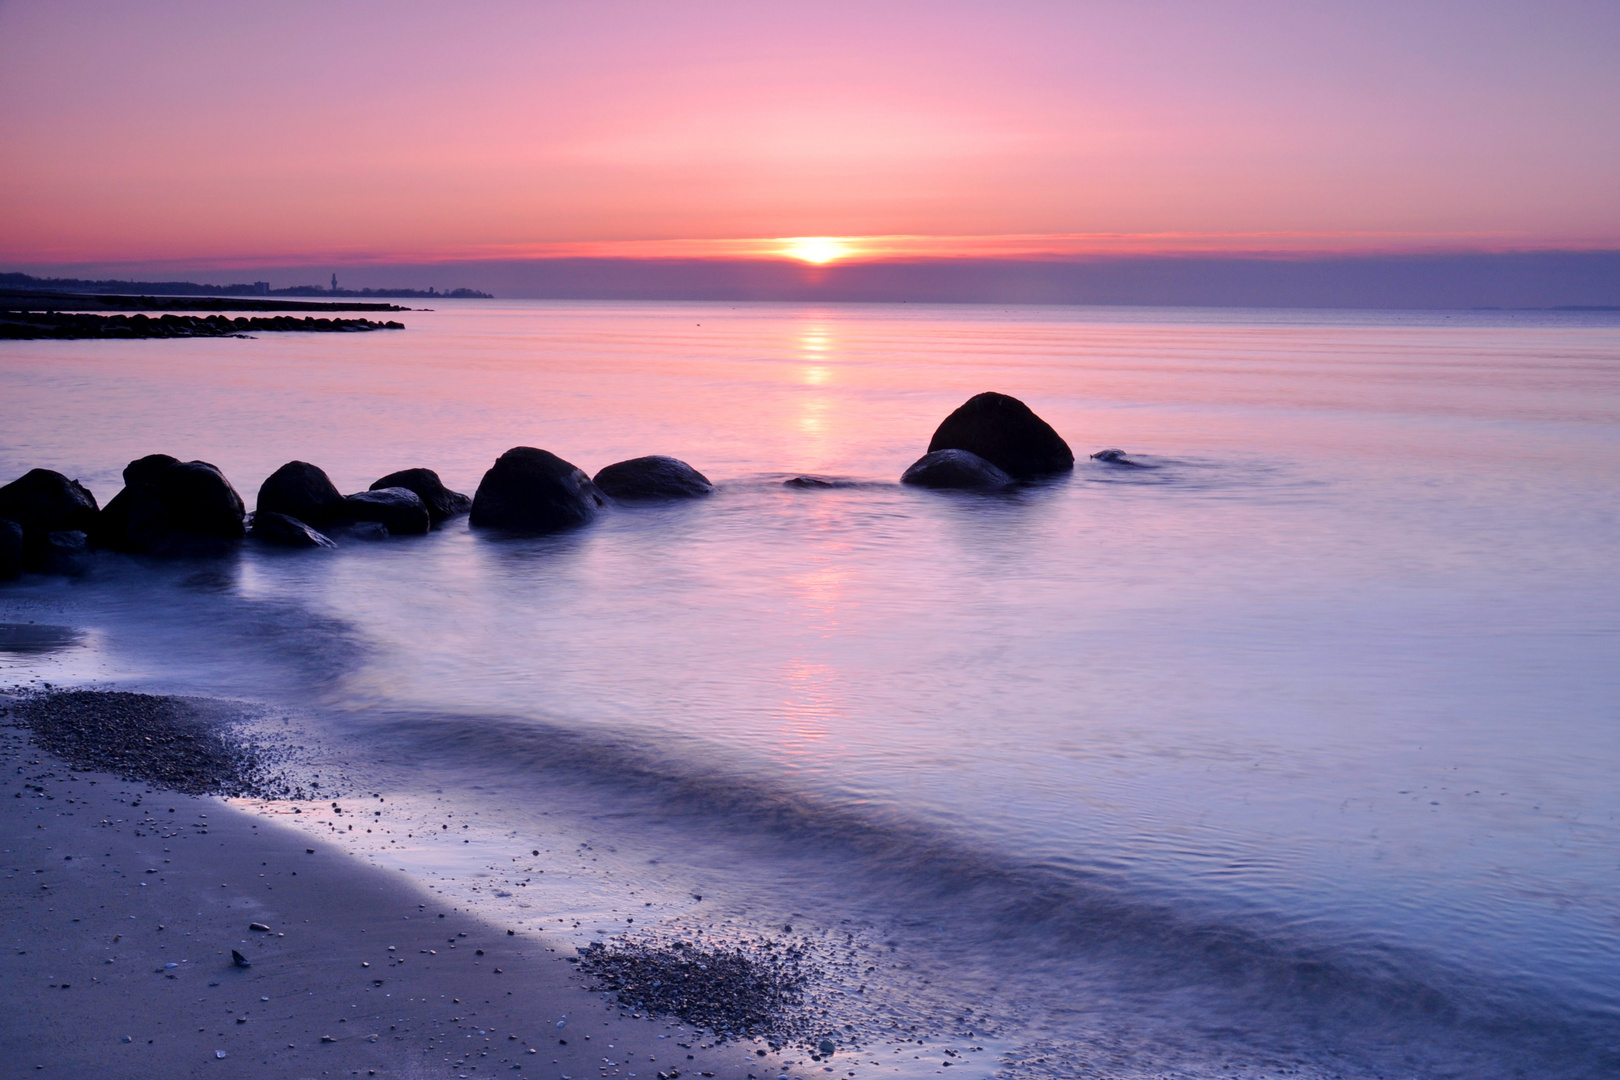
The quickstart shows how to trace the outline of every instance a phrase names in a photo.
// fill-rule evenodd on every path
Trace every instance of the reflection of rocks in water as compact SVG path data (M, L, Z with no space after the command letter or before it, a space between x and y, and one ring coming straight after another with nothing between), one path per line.
M0 652L16 654L42 654L78 646L83 642L84 634L76 628L58 625L0 623Z

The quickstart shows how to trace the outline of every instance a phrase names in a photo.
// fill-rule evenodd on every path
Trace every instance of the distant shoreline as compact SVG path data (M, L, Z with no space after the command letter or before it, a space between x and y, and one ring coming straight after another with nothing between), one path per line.
M432 288L425 290L405 288L377 289L345 289L316 286L296 286L272 289L267 282L242 283L220 286L180 281L158 282L64 278L44 278L17 272L0 273L0 292L47 292L55 294L81 294L207 297L258 297L353 298L362 297L430 299L495 299L492 294L466 288L443 291Z
M13 312L0 310L0 340L37 340L132 339L190 337L247 337L252 332L307 332L346 333L404 329L398 321L374 321L363 318L347 319L280 316L232 319L218 314L208 316L167 314L154 318L138 313L132 316L47 312Z

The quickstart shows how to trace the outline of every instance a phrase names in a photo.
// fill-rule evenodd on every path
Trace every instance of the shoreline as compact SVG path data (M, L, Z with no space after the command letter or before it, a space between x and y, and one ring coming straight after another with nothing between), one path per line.
M0 878L0 912L8 976L0 985L0 1076L124 1077L487 1076L534 1078L705 1076L735 1080L807 1074L758 1056L751 1042L714 1046L712 1037L670 1020L626 1019L617 1003L581 984L561 942L490 924L452 908L414 883L213 796L187 795L74 767L31 743L24 730L0 727ZM251 967L234 966L231 950L241 952ZM17 699L0 694L7 712Z

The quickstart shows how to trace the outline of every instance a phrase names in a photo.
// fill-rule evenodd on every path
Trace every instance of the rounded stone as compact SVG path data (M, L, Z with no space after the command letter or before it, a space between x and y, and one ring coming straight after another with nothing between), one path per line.
M256 508L283 514L316 527L323 527L342 520L344 515L344 498L324 471L309 463L295 460L285 464L265 480L258 492Z
M966 450L990 462L1015 479L1024 479L1074 469L1074 455L1067 443L1023 402L1011 396L993 392L977 394L950 414L937 428L927 449L930 453L946 449Z
M612 498L625 501L697 498L711 494L714 485L702 474L685 462L669 456L649 455L612 464L599 471L594 478L595 485Z
M929 453L910 466L901 477L901 483L930 489L970 489L987 490L1005 487L1014 481L1005 471L985 459L965 450L945 449Z
M542 449L518 446L504 453L484 476L475 495L469 515L472 526L532 534L544 534L581 526L593 520L605 500L588 475L576 466Z

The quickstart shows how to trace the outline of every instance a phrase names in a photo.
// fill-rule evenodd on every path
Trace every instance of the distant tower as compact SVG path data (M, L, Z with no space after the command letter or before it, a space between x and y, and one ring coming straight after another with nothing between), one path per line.
M331 291L335 294L338 290L338 281L337 276L334 271L331 278Z

